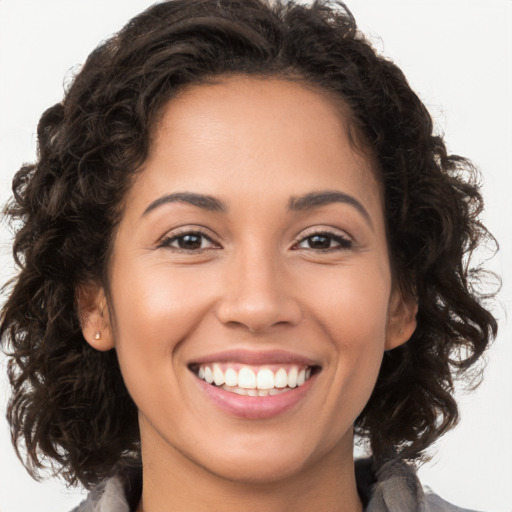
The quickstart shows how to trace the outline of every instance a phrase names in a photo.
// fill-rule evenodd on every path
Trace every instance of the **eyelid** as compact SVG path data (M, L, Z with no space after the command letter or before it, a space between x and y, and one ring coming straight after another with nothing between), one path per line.
M327 225L316 225L304 229L296 236L295 240L299 241L310 236L317 234L327 234L342 237L348 240L355 241L353 237L348 233L344 230L339 228Z
M321 250L317 250L320 252L326 252L340 250L348 250L353 247L356 243L353 237L351 236L345 231L328 226L317 226L308 228L300 232L293 242L292 249L308 238L317 235L325 235L335 239L340 239L350 245L350 247L342 245L338 247Z
M209 241L213 245L217 247L211 247L214 248L220 248L221 246L209 232L210 230L198 225L187 225L175 228L165 233L156 243L156 248L163 248L165 247L173 249L176 251L193 252L200 252L211 248L207 248L194 250L189 250L171 247L170 244L174 239L190 234L200 235Z

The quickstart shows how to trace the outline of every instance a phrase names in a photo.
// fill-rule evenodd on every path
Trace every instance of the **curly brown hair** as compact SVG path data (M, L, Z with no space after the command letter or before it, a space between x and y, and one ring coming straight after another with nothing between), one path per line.
M107 268L114 234L122 212L124 198L138 169L147 157L153 129L163 106L186 86L206 83L230 74L278 77L310 84L342 100L350 114L350 131L354 145L371 158L383 187L393 277L405 293L412 294L418 302L417 329L408 343L386 353L373 394L355 423L356 432L369 440L374 456L380 460L397 455L411 460L421 458L426 448L457 422L457 406L453 396L453 377L472 368L497 332L497 325L485 302L491 297L476 290L484 270L469 267L471 253L485 241L495 241L478 219L483 206L474 166L465 158L448 154L442 138L436 135L428 112L396 65L378 54L358 30L354 18L342 2L317 1L307 7L286 1L269 3L262 0L173 0L156 4L129 22L122 30L93 51L60 102L42 115L38 128L38 162L21 167L13 181L13 198L5 210L16 227L13 253L20 270L11 283L1 319L0 332L4 345L10 347L9 376L13 391L8 413L14 445L27 450L26 465L33 476L50 461L55 472L72 482L89 487L121 465L140 463L137 410L123 383L115 352L96 352L83 338L75 297L79 284L98 281L108 290Z

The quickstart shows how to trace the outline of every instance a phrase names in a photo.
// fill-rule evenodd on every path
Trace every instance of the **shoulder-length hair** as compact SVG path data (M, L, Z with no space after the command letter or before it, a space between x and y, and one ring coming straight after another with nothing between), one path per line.
M373 395L355 423L355 432L368 439L377 460L396 455L413 460L421 457L428 446L457 422L457 406L453 396L453 375L471 369L497 331L496 322L475 286L481 278L481 270L469 267L469 256L481 243L492 238L478 219L483 207L475 170L467 159L448 154L442 138L434 133L431 118L397 66L377 53L357 28L353 17L342 2L317 1L307 7L286 1L242 0L171 0L154 5L93 51L65 94L64 100L45 111L38 126L38 158L34 164L22 166L13 180L13 198L6 210L17 227L13 252L19 268L1 316L0 334L10 349L9 376L13 391L8 413L14 444L27 450L26 466L34 476L47 460L54 460L54 470L72 483L93 484L120 466L139 462L139 438L136 408L125 388L114 351L104 353L93 350L83 338L74 296L79 284L100 281L108 290L107 271L112 241L122 210L122 202L135 174L148 155L152 132L164 105L186 86L209 83L232 74L282 78L312 85L341 100L347 112L352 143L370 159L383 188L391 264L396 284L418 301L417 330L407 343L385 354Z

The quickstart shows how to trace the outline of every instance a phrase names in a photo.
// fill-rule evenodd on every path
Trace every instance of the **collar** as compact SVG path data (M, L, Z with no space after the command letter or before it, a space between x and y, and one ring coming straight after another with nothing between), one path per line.
M471 512L450 504L431 492L425 493L413 468L401 459L390 459L379 465L371 458L357 460L355 463L356 481L365 512ZM87 499L71 512L131 512L135 510L142 491L142 469L138 468L125 470L99 483L89 494Z

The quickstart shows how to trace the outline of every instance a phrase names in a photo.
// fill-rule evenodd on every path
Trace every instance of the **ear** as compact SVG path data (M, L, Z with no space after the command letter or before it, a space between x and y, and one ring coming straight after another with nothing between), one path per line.
M79 285L76 291L76 301L82 332L85 339L94 349L101 351L106 351L114 348L114 342L110 323L110 319L106 297L103 287L98 284L92 283L88 283Z
M403 291L396 287L392 292L390 299L388 311L388 320L385 345L385 350L390 350L399 346L407 342L414 332L417 325L416 317L418 310L418 306L416 298L411 294Z

